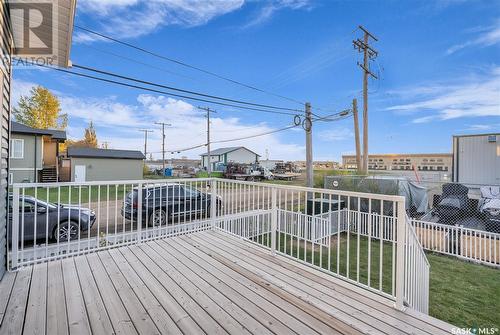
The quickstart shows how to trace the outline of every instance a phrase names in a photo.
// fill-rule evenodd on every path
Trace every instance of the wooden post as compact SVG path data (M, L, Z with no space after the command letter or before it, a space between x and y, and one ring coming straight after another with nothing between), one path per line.
M357 106L357 99L354 98L352 103L353 107L354 128L355 132L355 137L356 157L357 168L358 174L362 171L361 160L360 144L359 129L358 109Z
M306 186L312 188L313 186L313 164L312 141L312 129L311 108L311 104L306 102L305 107L305 120L306 144Z

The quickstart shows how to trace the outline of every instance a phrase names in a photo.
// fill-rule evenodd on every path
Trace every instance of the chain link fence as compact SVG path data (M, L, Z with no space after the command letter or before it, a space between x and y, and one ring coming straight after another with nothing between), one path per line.
M384 175L359 176L355 175L340 175L338 176L326 176L324 180L324 187L329 189L404 196L406 200L405 207L422 245L425 249L457 256L500 267L500 185L463 184L450 182L446 180L424 179L417 180L408 176Z

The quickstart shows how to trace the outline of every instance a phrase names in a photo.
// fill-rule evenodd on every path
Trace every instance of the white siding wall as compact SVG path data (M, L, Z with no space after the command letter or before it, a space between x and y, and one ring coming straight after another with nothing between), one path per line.
M454 138L454 148L455 164L454 171L455 175L454 180L461 183L497 185L500 184L500 134L496 134L497 141L492 143L488 141L488 136L467 136Z
M254 163L256 160L256 154L244 148L240 148L227 154L227 162L245 163L247 164Z

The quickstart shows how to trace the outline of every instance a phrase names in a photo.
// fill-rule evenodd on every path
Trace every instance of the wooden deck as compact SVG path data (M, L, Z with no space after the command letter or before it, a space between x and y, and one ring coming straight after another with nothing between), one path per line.
M402 312L394 309L391 302L365 290L282 256L273 256L265 249L221 232L205 231L182 236L158 240L128 247L123 247L36 265L7 274L0 283L0 334L111 334L115 333L134 334L364 334L450 334L452 326L414 311Z

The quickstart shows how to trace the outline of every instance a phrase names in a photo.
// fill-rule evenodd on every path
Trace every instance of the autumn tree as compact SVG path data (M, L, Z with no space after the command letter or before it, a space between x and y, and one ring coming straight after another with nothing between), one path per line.
M98 142L94 126L92 121L91 120L89 125L85 130L83 141L86 147L97 148L98 146Z
M48 89L41 86L32 87L28 96L21 96L17 107L13 109L13 114L16 120L17 121L30 127L41 129L66 129L68 121L67 114L62 114L59 101L57 97L51 93Z
M86 129L85 127L84 135L83 139L79 140L67 140L65 143L65 148L62 150L65 151L67 147L73 146L76 147L81 147L98 148L98 143L97 136L95 130L95 128L92 121L90 121L89 125Z

